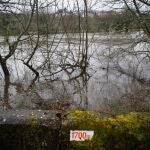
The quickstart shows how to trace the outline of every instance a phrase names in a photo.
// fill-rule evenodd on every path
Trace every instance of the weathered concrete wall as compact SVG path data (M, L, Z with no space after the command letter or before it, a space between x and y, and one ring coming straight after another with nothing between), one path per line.
M69 146L69 134L65 137L61 135L62 130L61 127L61 122L57 116L56 117L57 112L53 111L45 110L14 110L2 111L1 109L0 114L0 150L66 150L70 150ZM65 142L66 137L68 137L68 138Z
M69 143L65 141L63 137L60 137L60 133L59 129L54 129L50 127L41 126L30 124L32 125L27 125L23 124L19 125L12 125L2 124L4 125L0 125L0 150L68 150L66 149L70 150L69 145Z

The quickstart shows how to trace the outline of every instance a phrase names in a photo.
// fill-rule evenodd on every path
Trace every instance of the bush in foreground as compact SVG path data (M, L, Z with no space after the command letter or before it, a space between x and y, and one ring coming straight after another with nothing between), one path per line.
M78 142L73 141L73 147L74 149L85 150L101 150L105 149L110 150L134 150L139 149L144 150L148 150L150 146L150 117L148 113L130 113L125 115L121 115L111 118L102 118L98 113L82 111L76 111L69 114L72 121L72 129L83 130L94 130L94 136L92 141Z

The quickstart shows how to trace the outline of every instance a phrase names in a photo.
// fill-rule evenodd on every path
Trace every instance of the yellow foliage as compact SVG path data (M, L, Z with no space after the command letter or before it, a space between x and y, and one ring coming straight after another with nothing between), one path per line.
M123 115L119 115L113 118L105 118L101 117L99 113L97 113L90 111L73 111L75 112L70 112L69 117L72 121L72 129L81 130L94 130L95 134L93 140L91 141L87 141L82 143L78 142L74 142L76 148L77 147L80 149L87 149L87 150L92 148L93 149L103 149L106 145L106 147L110 145L110 148L115 142L115 146L119 146L121 148L126 145L126 147L132 148L133 147L137 144L141 145L140 144L140 142L147 139L147 134L150 128L150 116L146 115L146 116L141 113L132 112L128 114ZM150 134L148 138L150 138Z

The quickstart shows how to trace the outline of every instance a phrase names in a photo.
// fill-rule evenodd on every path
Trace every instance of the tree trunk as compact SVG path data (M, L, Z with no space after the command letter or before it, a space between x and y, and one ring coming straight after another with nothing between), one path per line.
M4 89L3 98L3 104L4 108L9 108L10 109L11 108L9 104L9 93L10 79L10 74L8 68L6 64L6 60L2 59L0 62L1 64L5 79L4 81L5 81Z
M85 10L85 15L84 13L85 21L85 32L86 36L85 47L85 60L84 64L85 62L84 67L85 67L83 73L84 71L84 76L85 90L85 108L88 109L88 104L89 106L88 101L88 79L87 75L88 75L87 71L88 65L88 49L89 51L88 44L89 44L88 37L88 27L89 29L88 22L88 1L86 0L84 0Z

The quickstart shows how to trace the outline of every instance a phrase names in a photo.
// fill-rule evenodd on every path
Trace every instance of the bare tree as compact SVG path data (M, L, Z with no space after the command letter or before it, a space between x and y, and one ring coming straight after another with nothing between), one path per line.
M31 11L30 16L28 20L28 22L25 27L23 24L23 29L17 37L15 41L11 42L8 37L6 41L5 41L8 46L8 54L4 55L3 56L3 52L1 50L0 58L0 62L4 75L5 80L4 91L3 105L7 108L10 108L9 101L9 91L10 81L11 83L10 78L10 72L7 65L7 60L8 62L9 58L13 56L17 50L17 48L19 44L22 40L23 39L21 39L24 34L27 33L31 23L35 9L36 0L35 2L34 0L31 6ZM13 8L10 7L14 5L20 5L18 6L22 5L18 2L14 3L7 1L2 1L1 4L2 4L2 8L4 8L3 12L5 9L7 13L8 12L9 12L13 14L14 15L16 14L13 12ZM19 23L21 23L20 21Z
M122 111L122 112L129 111L140 111L149 110L149 100L148 102L149 96L149 92L150 78L148 68L150 61L149 37L149 21L146 20L145 17L146 10L143 10L140 8L145 6L149 7L147 1L138 1L132 0L130 1L126 0L120 1L111 1L113 5L117 3L117 5L121 5L122 2L124 4L126 9L128 9L136 20L136 24L140 27L139 28L140 31L136 32L136 36L135 33L130 33L126 35L122 33L122 36L125 36L127 39L130 38L130 42L128 42L128 47L126 44L122 43L122 45L116 45L114 40L113 42L113 40L115 36L110 31L109 40L111 42L110 46L106 51L108 52L102 52L99 56L101 61L104 60L102 67L102 70L106 73L107 79L108 81L109 79L110 84L105 86L110 86L111 88L111 85L116 84L116 88L120 88L121 87L117 85L117 82L114 78L110 77L114 74L118 77L118 81L120 77L121 78L127 79L128 85L126 85L125 90L119 90L119 96L116 91L116 96L109 96L110 93L107 93L107 96L105 100L104 100L106 105L107 102L107 107L105 108L109 110L112 109L113 111L113 105L116 105L119 109L118 108L118 113ZM125 110L125 108L128 104L129 108L129 109ZM139 91L140 95L138 99L138 94L137 94ZM116 83L113 83L113 80L116 81ZM119 37L122 38L120 33ZM132 35L132 38L128 36ZM111 72L111 74L107 73Z

